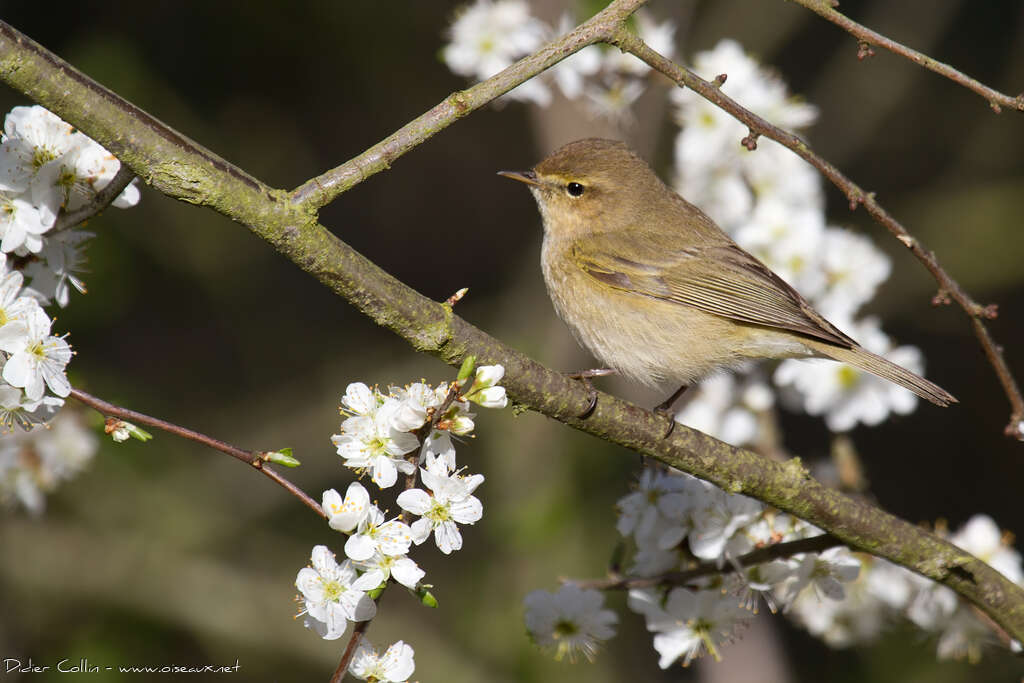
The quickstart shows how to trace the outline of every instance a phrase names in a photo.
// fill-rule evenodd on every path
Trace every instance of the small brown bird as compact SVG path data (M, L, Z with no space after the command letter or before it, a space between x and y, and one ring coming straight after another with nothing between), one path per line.
M795 289L728 237L712 220L665 185L646 163L621 142L590 138L566 144L528 171L499 174L526 183L538 203L544 226L542 272L556 312L567 324L578 341L606 366L649 386L668 379L686 386L722 368L733 368L753 358L825 357L844 362L895 383L942 407L957 400L937 385L865 349L821 316Z

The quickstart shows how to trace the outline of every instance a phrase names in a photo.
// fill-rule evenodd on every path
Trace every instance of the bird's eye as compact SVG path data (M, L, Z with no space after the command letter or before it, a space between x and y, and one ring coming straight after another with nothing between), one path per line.
M575 197L579 197L584 193L585 187L581 184L577 182L569 182L566 186L566 191L570 196Z

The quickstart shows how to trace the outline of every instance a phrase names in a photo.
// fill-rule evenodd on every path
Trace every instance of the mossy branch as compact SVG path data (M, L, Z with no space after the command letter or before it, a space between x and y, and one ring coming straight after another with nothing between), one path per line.
M106 147L149 184L170 197L210 207L241 224L379 324L393 331L415 347L457 367L468 353L485 363L502 363L507 370L503 384L514 401L564 423L714 483L729 492L746 494L817 525L850 547L882 557L952 588L986 613L1012 637L1024 641L1024 591L983 562L932 533L897 518L864 501L846 496L813 480L798 458L780 464L680 425L665 439L663 417L602 392L588 417L580 419L590 404L590 391L580 383L544 367L460 318L447 306L428 299L389 275L316 222L314 209L345 188L349 171L339 172L328 190L322 181L306 195L270 188L96 83L8 25L0 23L0 79L69 122ZM482 85L478 99L448 98L445 102L468 101L474 108L536 74L541 64L549 65L594 41L612 41L640 0L616 0L600 15L607 23L588 22L596 34L584 39L575 31L544 49L541 62L523 60ZM435 120L408 140L423 140L458 118L453 112L442 113L441 120ZM388 164L393 158L368 151L367 163ZM405 142L397 141L390 149L404 152ZM491 81L501 84L489 91Z

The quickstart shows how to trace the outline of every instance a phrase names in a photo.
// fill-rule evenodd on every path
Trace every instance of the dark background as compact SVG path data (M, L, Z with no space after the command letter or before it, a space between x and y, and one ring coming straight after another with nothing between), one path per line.
M231 459L160 433L150 445L104 443L91 469L52 495L44 518L6 511L0 524L0 655L47 664L87 657L94 664L240 664L243 680L326 680L345 641L324 642L292 619L295 575L317 542L341 551L341 539L278 487ZM447 380L454 372L371 323L238 225L210 211L169 200L146 188L138 209L108 212L91 223L89 293L61 312L55 330L72 332L71 382L105 398L256 450L292 446L304 466L288 475L312 496L350 480L328 439L338 428L337 401L349 381L388 383ZM287 189L357 154L464 85L437 58L455 3L6 3L0 4L1 17L94 78L270 185ZM622 595L609 598L621 615L620 633L592 665L556 663L527 643L520 598L535 587L555 588L559 576L601 576L617 540L613 508L638 466L637 457L531 413L515 417L510 410L480 415L478 437L460 448L460 462L485 475L483 521L465 532L466 548L448 559L425 545L416 555L442 606L437 611L420 607L399 588L387 591L369 637L379 645L403 638L416 648L417 679L440 681L764 680L773 665L794 681L978 681L1020 679L1024 666L997 648L978 666L934 661L934 642L898 625L873 646L834 652L777 617L758 624L718 663L660 672L641 618L624 610ZM729 36L779 70L793 90L821 108L820 121L808 134L814 148L879 198L979 301L999 303L1001 316L990 325L1015 370L1020 370L1024 114L1008 111L996 116L979 96L887 52L858 63L856 40L791 3L718 0L651 3L655 16L675 16L683 60ZM320 218L334 233L403 281L436 300L469 286L460 315L553 368L576 369L590 364L552 313L538 271L539 217L527 192L493 175L499 169L526 169L558 144L596 131L628 139L667 173L673 133L662 81L654 78L633 125L617 131L564 103L544 112L516 103L485 109L460 121L325 208ZM945 412L924 404L914 414L852 433L879 504L910 521L960 523L985 511L1012 533L1024 530L1019 493L1024 447L1001 436L1010 409L961 311L929 306L935 283L899 244L829 187L829 221L865 231L893 256L894 273L872 306L890 334L925 351L929 376L962 401ZM1012 95L1024 89L1024 6L1011 0L846 0L846 14ZM785 415L787 446L808 460L826 455L830 437L819 420ZM608 381L602 387L651 405L660 399ZM28 101L2 87L1 110ZM22 680L68 680L39 673Z

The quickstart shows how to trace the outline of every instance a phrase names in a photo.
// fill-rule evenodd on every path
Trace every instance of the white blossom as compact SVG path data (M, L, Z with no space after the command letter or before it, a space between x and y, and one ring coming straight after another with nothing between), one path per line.
M56 396L65 397L70 393L71 387L65 375L65 368L72 355L69 345L63 338L50 335L51 320L38 306L26 316L26 334L12 339L0 334L0 349L11 354L3 368L2 378L15 387L24 387L27 398L34 400L41 399L45 384Z
M376 613L376 604L366 595L366 591L376 586L367 586L367 581L358 576L350 560L344 560L341 564L337 563L333 554L323 545L314 546L311 556L311 566L299 570L295 584L304 601L304 613L315 622L319 622L323 638L333 640L342 636L349 621L365 621L374 617ZM311 627L316 625L307 623Z
M0 189L17 192L26 192L30 202L39 212L41 224L47 228L52 227L60 209L74 210L91 201L97 192L109 183L120 168L120 162L100 145L39 105L30 107L14 107L5 120L4 139L0 149ZM113 202L114 207L124 208L138 204L140 194L134 180ZM41 245L37 235L26 234L24 238L26 249L37 253Z
M71 478L87 466L97 451L99 442L95 434L84 426L80 418L73 412L62 412L51 419L47 425L37 425L28 431L9 434L0 439L0 501L8 504L19 502L34 514L40 514L45 506L45 494L54 491L60 483ZM63 401L48 397L48 401L40 402L36 410L42 421L46 419L45 413L53 414Z
M344 395L341 400L342 409L349 415L359 415L371 417L375 414L379 406L384 401L384 397L361 382L349 383Z
M818 256L825 231L824 216L819 207L793 207L776 194L759 198L752 215L736 230L735 237L739 244L756 256L784 280L796 288L806 297L813 298L826 288L826 276L818 262Z
M423 383L414 383L405 388L391 387L391 396L399 402L392 418L392 426L399 431L413 431L422 427L426 422L431 410L440 406L444 398L444 394L439 395L433 388Z
M852 316L860 306L873 298L880 284L887 279L891 271L891 260L865 236L843 229L830 227L824 232L820 248L820 270L824 276L826 284L822 292L814 296L815 305L827 318Z
M413 560L404 555L388 555L376 550L372 556L354 562L355 566L364 573L361 578L368 583L378 586L390 577L413 591L426 574Z
M690 528L688 502L684 492L691 477L683 474L666 472L654 467L645 467L641 472L634 492L621 499L615 506L618 511L616 526L623 536L634 535L640 544L649 539L660 549L668 549L679 543Z
M487 408L504 408L507 404L506 389L498 384L504 375L504 368L500 365L491 365L489 366L481 366L476 369L473 382L463 398L467 400Z
M404 683L413 673L415 669L413 648L400 640L389 647L383 654L379 654L364 636L360 642L349 666L349 672L358 679L372 681L376 683Z
M692 513L693 529L689 536L689 546L694 555L702 559L715 559L721 564L727 556L735 557L752 549L752 544L747 536L738 532L745 526L756 520L764 508L763 503L739 494L730 494L710 484L703 484L703 494L698 502L695 502Z
M629 592L628 602L631 609L644 615L648 630L655 633L654 646L659 655L659 667L665 669L681 658L685 667L695 658L706 652L716 660L720 660L719 647L732 641L738 627L750 618L750 613L739 606L733 596L722 594L718 591L693 591L679 587L670 591L663 607L660 603L660 593L651 589L634 589Z
M53 300L62 308L69 304L71 287L84 295L87 286L79 276L85 269L84 243L95 235L82 230L68 230L47 237L42 249L37 255L37 259L30 261L25 268L25 274L30 280L31 288L44 299L43 304Z
M774 395L766 384L755 379L745 382L730 374L717 374L701 382L699 386L689 389L694 393L677 413L675 419L681 423L737 446L753 443L758 437L760 429L757 413L768 409L774 404Z
M333 489L325 490L322 496L322 510L328 518L329 527L342 532L350 532L357 528L369 514L371 506L369 493L359 482L354 482L349 485L344 500L337 491Z
M601 642L615 636L614 626L619 619L613 611L604 608L604 595L595 590L584 590L573 584L565 584L554 594L541 590L532 591L524 598L526 627L531 637L540 647L554 649L556 659L560 660L567 656L572 662L580 652L589 660L593 659Z
M17 426L26 431L32 429L35 425L48 422L64 404L64 400L56 397L46 396L36 400L28 399L22 390L5 384L0 384L0 435L4 435L10 432Z
M332 441L337 448L337 452L345 459L345 466L361 471L369 471L375 484L381 488L388 488L396 483L398 471L409 475L415 471L415 466L401 457L419 446L419 442L413 434L393 428L393 419L401 404L398 400L389 397L384 400L371 415L358 414L345 420L341 426L341 433L332 436Z
M483 475L477 474L466 477L449 473L441 466L431 470L420 468L422 482L431 492L416 488L403 491L396 499L400 507L422 517L411 524L413 541L418 545L424 542L433 531L436 545L443 553L448 554L462 548L462 536L457 524L472 524L482 518L482 504L472 493L484 480Z
M0 147L0 189L17 192L27 191L38 172L47 165L59 161L62 157L84 141L85 137L75 133L73 127L41 106L15 106L5 118L3 143Z
M794 576L787 588L787 601L791 601L808 586L817 595L838 601L845 597L844 584L854 581L860 572L861 562L844 547L834 547L819 553L810 553L794 556L797 566Z
M606 83L593 83L584 88L585 103L590 112L596 116L613 121L628 123L632 122L631 106L643 94L645 87L642 82L629 78L614 78Z
M358 561L366 560L374 555L378 551L385 555L398 556L407 553L412 542L411 530L408 525L396 519L385 521L385 516L375 505L371 505L366 514L361 520L355 533L350 536L345 545L345 553L350 559Z
M16 270L8 272L4 264L0 269L1 276L0 281L0 345L5 343L13 344L28 337L28 320L40 307L37 301L30 297L24 296L22 288L23 278L22 274Z
M442 57L450 69L457 74L481 80L488 78L540 47L549 30L543 22L531 16L528 5L521 0L477 0L474 4L460 9L448 32L450 43L443 48ZM508 93L509 97L533 101L545 106L550 100L550 92L540 80L532 79Z
M42 214L36 206L19 196L10 196L4 193L0 194L0 251L7 253L22 249L35 253L41 251L43 244L42 235L52 227L52 222L48 224L44 222Z
M443 430L433 430L429 436L425 438L420 453L424 466L428 469L433 469L435 460L439 460L442 465L450 472L454 472L457 466L456 455L450 432Z

